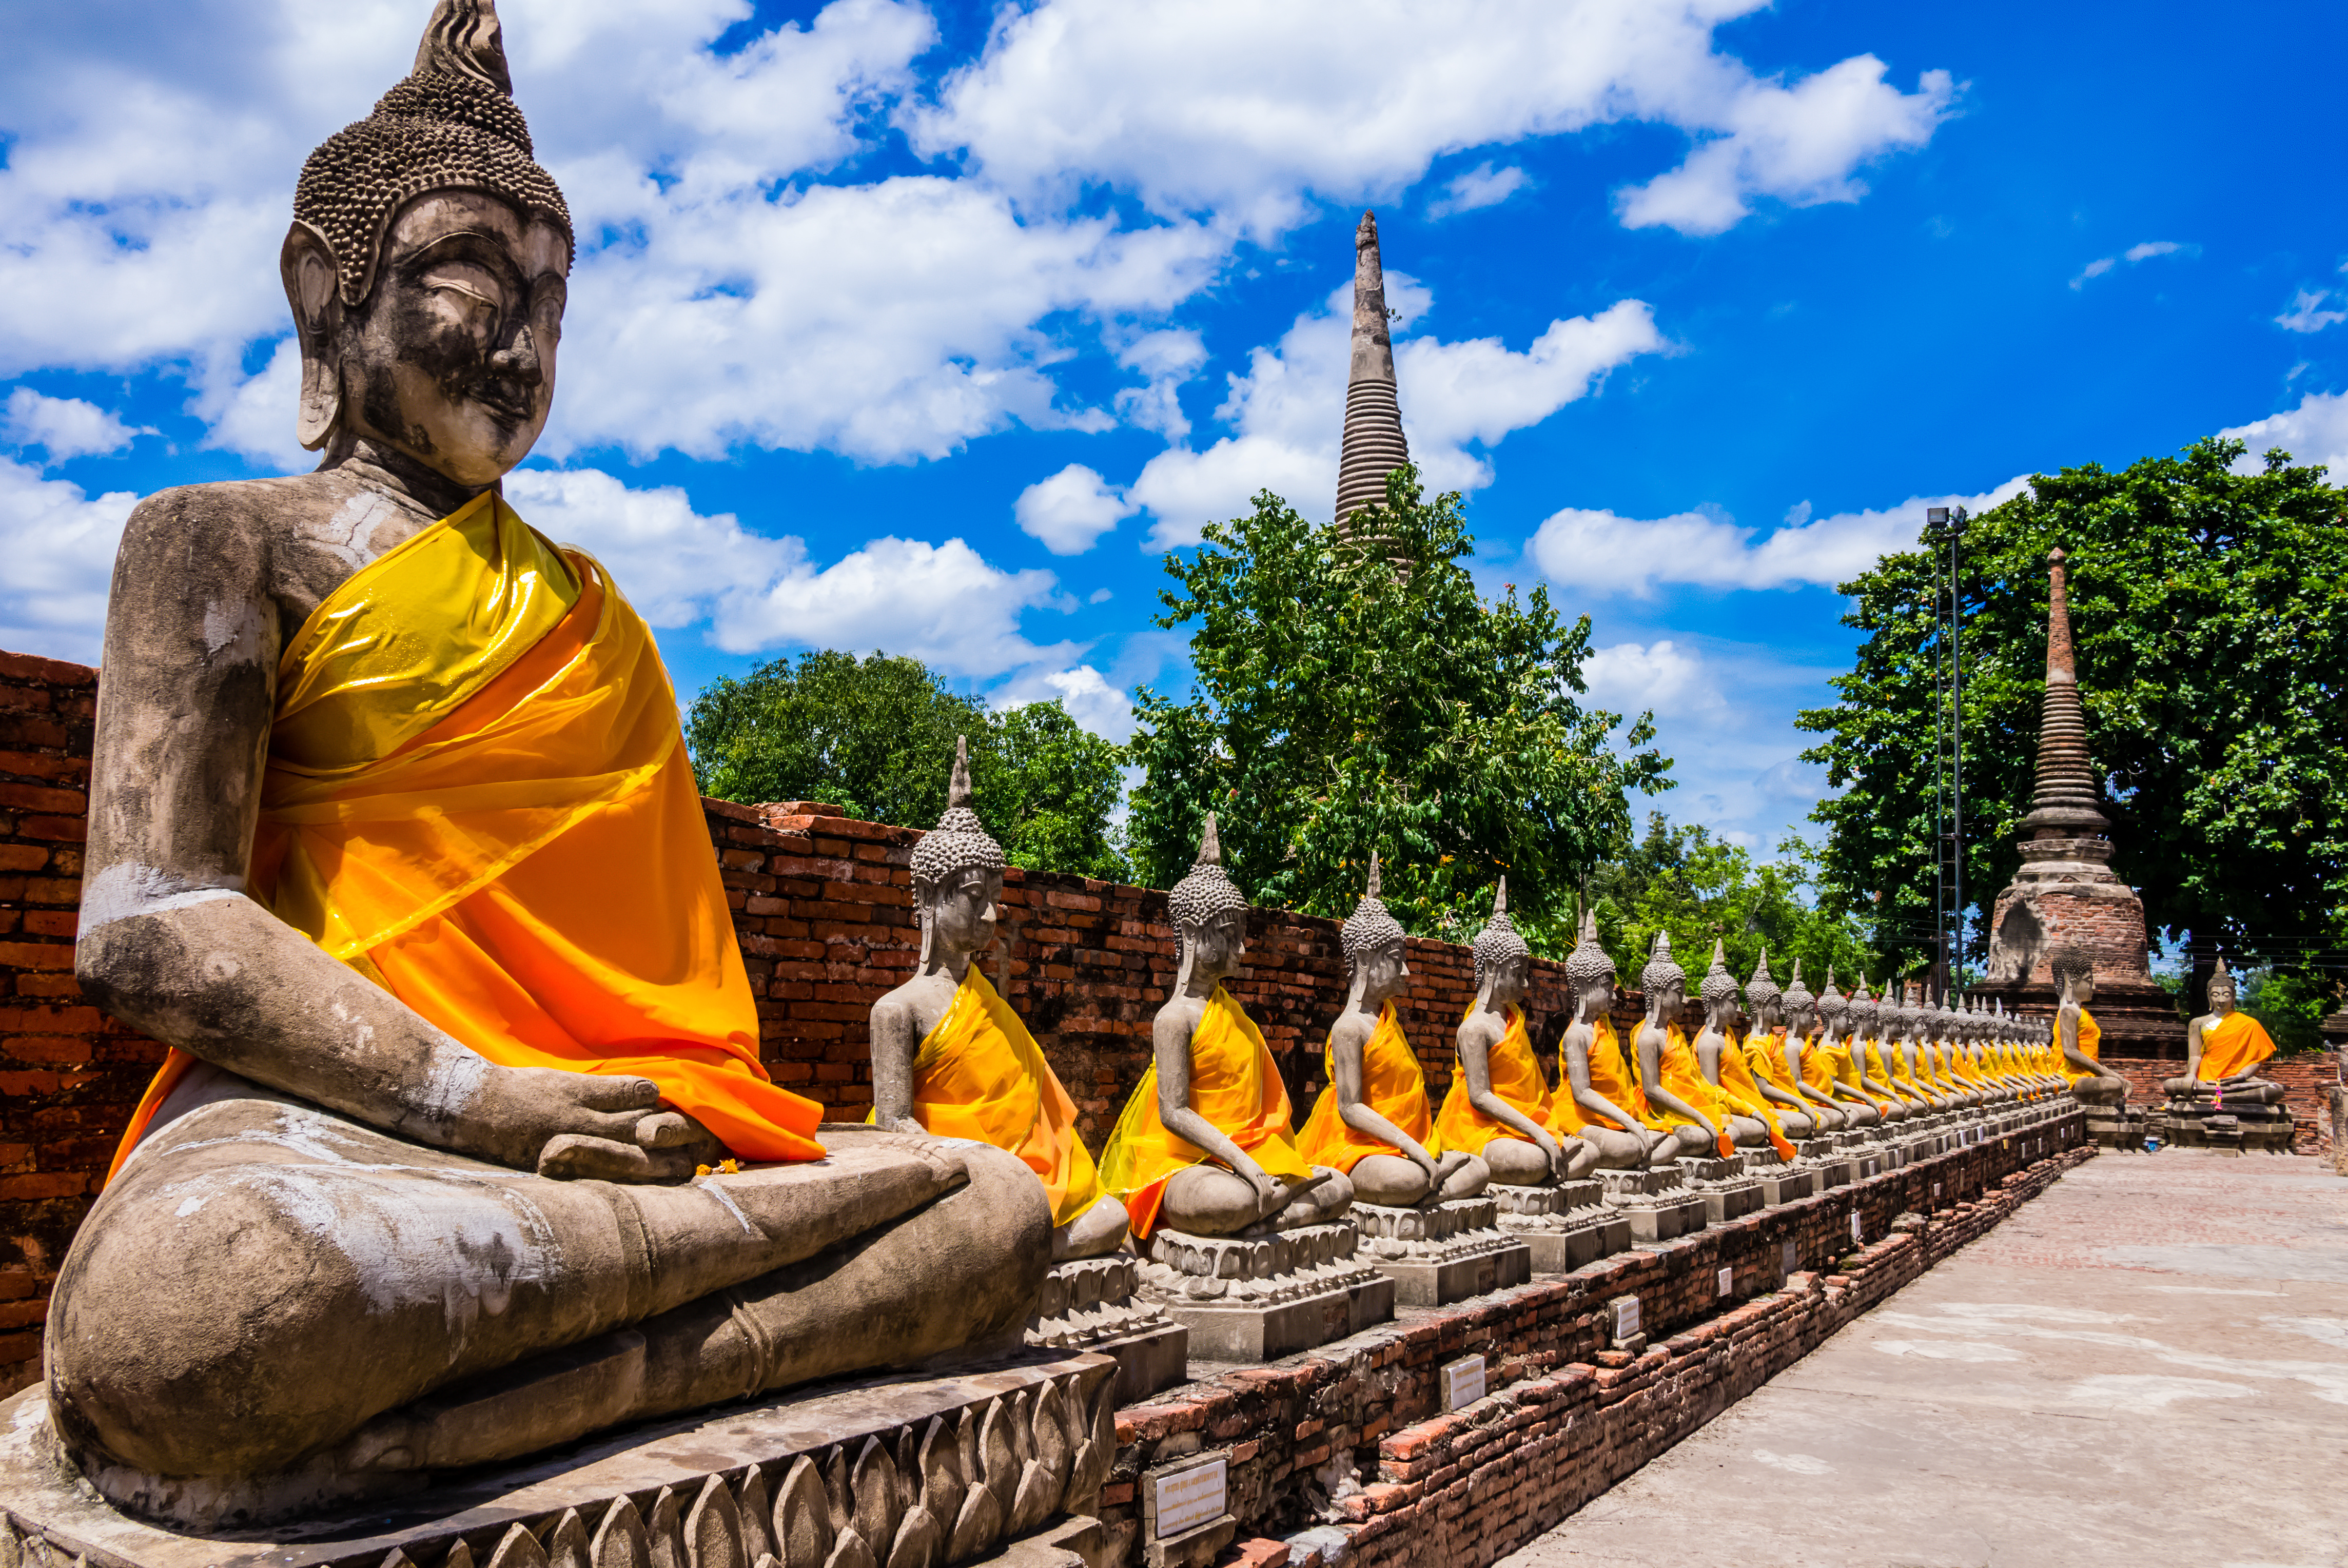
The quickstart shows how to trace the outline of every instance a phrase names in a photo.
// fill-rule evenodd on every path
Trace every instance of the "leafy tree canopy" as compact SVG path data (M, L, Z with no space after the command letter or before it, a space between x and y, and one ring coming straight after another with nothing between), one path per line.
M1196 695L1185 704L1143 688L1131 754L1147 777L1131 797L1132 855L1144 880L1166 887L1189 870L1207 810L1218 810L1226 867L1255 902L1342 917L1360 897L1373 849L1385 857L1384 898L1411 930L1461 939L1481 923L1495 877L1509 874L1511 908L1530 941L1554 948L1570 919L1580 877L1629 838L1628 792L1672 787L1644 715L1613 748L1621 718L1581 706L1590 619L1561 626L1543 589L1483 599L1464 564L1473 551L1456 493L1426 502L1413 469L1390 476L1385 504L1355 514L1359 533L1381 541L1374 551L1346 545L1269 492L1259 493L1252 514L1208 528L1197 555L1166 562L1180 591L1163 593L1165 627L1191 626Z
M1702 983L1715 939L1725 944L1726 964L1740 984L1751 975L1765 947L1776 982L1786 984L1797 958L1814 992L1831 969L1847 993L1865 973L1880 987L1886 973L1857 923L1815 900L1816 852L1798 837L1779 844L1776 860L1757 862L1747 850L1714 837L1701 825L1671 825L1661 812L1652 812L1645 835L1626 854L1594 870L1588 883L1601 942L1614 959L1623 985L1635 987L1657 931L1668 932L1676 961L1688 972L1691 996Z
M1122 748L1080 727L1056 700L996 712L950 690L918 660L824 651L764 664L741 680L722 676L705 687L688 710L685 729L703 793L736 801L819 800L866 820L926 829L943 813L955 736L968 736L974 807L1014 865L1118 881L1129 875L1111 818L1121 786Z
M2274 450L2256 474L2235 473L2242 444L2213 438L2113 473L2093 464L2034 478L2029 490L1969 521L1962 544L1970 951L1982 954L1983 911L2019 864L2013 826L2028 810L2043 688L2049 551L2059 544L2068 554L2068 597L2091 755L2104 777L2119 876L2140 891L2155 931L2191 932L2203 959L2215 944L2286 967L2311 965L2348 940L2348 494ZM1799 726L1827 738L1804 757L1826 766L1838 790L1813 813L1829 830L1819 868L1823 894L1869 910L1886 955L1912 958L1931 941L1934 558L1921 551L1890 556L1840 591L1857 601L1845 621L1867 635L1832 707L1801 714Z

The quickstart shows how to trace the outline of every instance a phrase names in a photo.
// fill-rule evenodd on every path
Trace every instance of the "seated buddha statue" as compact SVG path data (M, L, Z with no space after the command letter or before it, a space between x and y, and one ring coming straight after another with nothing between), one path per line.
M1855 1108L1833 1098L1831 1063L1823 1054L1824 1023L1816 996L1802 980L1800 958L1796 958L1789 982L1781 994L1780 1006L1787 1030L1779 1048L1787 1068L1788 1087L1811 1109L1815 1119L1828 1130L1840 1130L1855 1126Z
M1586 1140L1597 1152L1597 1169L1672 1168L1684 1150L1680 1133L1652 1110L1623 1052L1609 1015L1615 997L1616 966L1598 939L1594 921L1585 918L1580 940L1565 963L1566 978L1574 996L1574 1013L1560 1044L1560 1088L1554 1101L1556 1129ZM1670 968L1668 937L1657 934L1656 955Z
M1818 993L1816 1006L1821 1021L1821 1032L1817 1045L1806 1054L1805 1068L1809 1068L1816 1057L1823 1088L1849 1118L1852 1128L1873 1128L1887 1119L1885 1104L1864 1091L1852 1044L1849 998L1837 987L1835 971L1830 965L1826 982Z
M1944 994L1942 1004L1943 1057L1950 1076L1970 1095L1975 1106L1986 1106L1999 1099L1993 1086L1976 1069L1973 1059L1972 1023L1965 1006Z
M1831 1110L1806 1098L1798 1090L1787 1049L1789 1030L1783 1011L1783 992L1771 976L1765 949L1744 989L1745 1009L1749 1021L1742 1049L1758 1091L1778 1109L1778 1120L1790 1138L1801 1139L1815 1131L1833 1130L1839 1120Z
M1342 1171L1311 1166L1298 1151L1289 1097L1262 1034L1223 984L1239 974L1245 951L1246 902L1221 867L1216 817L1208 814L1195 866L1168 895L1168 915L1179 942L1178 970L1167 1000L1154 1018L1152 1062L1125 1105L1098 1162L1102 1186L1128 1210L1134 1236L1146 1241L1159 1225L1197 1235L1222 1236L1325 1223L1342 1216L1353 1201L1353 1186Z
M2070 1093L2080 1101L2099 1106L2124 1106L2130 1089L2126 1078L2099 1063L2100 1030L2088 1008L2094 991L2093 960L2085 949L2071 943L2057 946L2050 958L2059 996L2054 1032Z
M1394 1208L1476 1197L1488 1185L1491 1172L1480 1157L1460 1149L1437 1155L1426 1146L1434 1140L1434 1121L1422 1068L1400 1023L1394 999L1407 991L1406 934L1380 898L1381 865L1374 851L1365 894L1340 930L1347 974L1347 993L1323 1047L1326 1085L1298 1139L1298 1149L1312 1164L1348 1174L1359 1201Z
M911 878L922 937L915 974L873 1004L870 1026L875 1124L892 1130L977 1140L1016 1155L1041 1181L1053 1209L1053 1259L1098 1256L1118 1248L1130 1228L1123 1205L1102 1190L1096 1168L1076 1130L1076 1109L1027 1028L972 960L994 944L1005 857L973 811L965 738L958 736L946 812L914 848Z
M1521 1003L1529 975L1531 952L1507 913L1507 880L1502 876L1496 888L1491 914L1470 945L1477 992L1456 1033L1457 1069L1435 1122L1434 1150L1440 1153L1462 1152L1483 1160L1495 1183L1509 1186L1543 1186L1583 1177L1596 1164L1598 1150L1585 1140L1554 1131L1554 1100L1529 1039Z
M2023 1099L2026 1090L2012 1073L2008 1063L2003 1058L2003 1021L1990 1003L1975 998L1972 1005L1972 1058L1979 1072L1994 1087L2005 1102L2013 1103Z
M2219 1109L2229 1103L2278 1104L2287 1097L2283 1086L2256 1073L2257 1066L2274 1055L2275 1046L2259 1019L2238 1010L2236 980L2220 954L2208 986L2209 1012L2191 1020L2188 1029L2188 1068L2183 1076L2165 1081L2164 1091L2173 1097L2209 1100Z
M1715 1154L1722 1158L1733 1157L1736 1148L1735 1108L1730 1097L1704 1070L1682 1019L1687 1010L1684 972L1671 956L1665 934L1659 932L1656 947L1643 975L1646 1009L1633 1043L1647 1105L1681 1140L1683 1157Z
M170 1048L61 1268L51 1305L46 1382L57 1434L90 1484L122 1506L200 1529L426 1485L427 1471L510 1459L616 1426L848 1372L1018 1345L1045 1271L1052 1217L1033 1173L999 1150L861 1129L817 1138L820 1107L768 1081L755 1006L664 671L649 628L596 561L532 531L499 491L549 418L574 239L561 192L532 158L489 0L441 0L409 76L304 164L280 263L303 360L297 433L324 460L311 474L168 490L139 503L122 533L107 622L76 974L94 1003Z
M1969 1109L1979 1107L1986 1098L1966 1070L1962 1050L1962 1019L1945 989L1936 1006L1929 1011L1930 1040L1933 1070L1939 1081L1948 1088L1960 1104Z
M1929 1049L1929 1027L1921 982L1912 980L1901 983L1901 1002L1898 1011L1894 1037L1895 1070L1900 1080L1924 1098L1931 1110L1947 1113L1959 1108L1953 1095L1932 1075Z
M1779 1113L1787 1108L1771 1103L1755 1079L1735 1033L1735 1020L1738 1012L1739 987L1725 965L1724 946L1717 939L1710 966L1700 985L1699 996L1704 1019L1693 1045L1700 1072L1725 1098L1732 1134L1738 1147L1756 1150L1764 1146L1773 1149L1781 1161L1791 1161L1797 1154ZM1807 1137L1812 1127L1806 1115L1787 1110L1795 1119L1795 1134Z
M1852 1055L1861 1089L1885 1107L1888 1120L1903 1121L1927 1109L1924 1101L1903 1088L1893 1072L1890 1060L1897 1051L1887 1052L1885 1036L1896 1027L1896 1006L1890 1006L1889 997L1879 998L1873 995L1864 972L1849 1003ZM1895 1022L1887 1024L1887 1015Z

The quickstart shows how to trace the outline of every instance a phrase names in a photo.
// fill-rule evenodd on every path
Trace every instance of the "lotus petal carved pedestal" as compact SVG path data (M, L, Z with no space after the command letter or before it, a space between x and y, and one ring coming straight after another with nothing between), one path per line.
M1498 1226L1527 1244L1534 1274L1562 1274L1631 1247L1632 1241L1629 1219L1605 1203L1601 1181L1581 1179L1542 1188L1496 1184L1487 1191L1497 1205Z
M1140 1294L1142 1261L1122 1252L1101 1257L1070 1260L1052 1265L1045 1275L1036 1316L1029 1321L1025 1339L1030 1347L1062 1351L1090 1350L1115 1357L1120 1366L1115 1393L1117 1405L1137 1403L1159 1390L1187 1380L1189 1330L1168 1315L1160 1302Z
M1241 1363L1269 1360L1354 1334L1392 1317L1395 1284L1358 1257L1358 1233L1350 1219L1254 1237L1207 1237L1160 1227L1151 1235L1141 1268L1141 1293L1189 1331L1191 1354L1202 1359Z
M1604 1190L1604 1201L1629 1221L1635 1243L1664 1241L1704 1229L1708 1223L1705 1199L1688 1186L1679 1170L1640 1169L1600 1171L1597 1175Z
M1394 1282L1397 1305L1438 1307L1529 1282L1533 1268L1530 1249L1518 1236L1498 1227L1498 1205L1489 1194L1407 1209L1356 1202L1349 1212L1360 1233L1360 1250L1373 1266Z

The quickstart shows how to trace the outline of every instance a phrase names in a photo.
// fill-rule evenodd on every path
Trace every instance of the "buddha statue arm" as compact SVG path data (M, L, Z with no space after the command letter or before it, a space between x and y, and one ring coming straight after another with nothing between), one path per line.
M2106 1070L2098 1063L2086 1057L2078 1046L2079 1008L2075 1003L2065 1003L2057 1010L2056 1038L2065 1064L2072 1069L2101 1077Z
M1636 1042L1641 1077L1650 1106L1702 1129L1708 1135L1716 1136L1720 1130L1712 1120L1665 1086L1660 1066L1662 1031L1650 1023L1640 1027Z
M1380 1140L1426 1171L1431 1180L1440 1180L1438 1162L1427 1150L1363 1099L1363 1051L1375 1023L1350 1015L1340 1020L1331 1036L1333 1086L1338 1097L1339 1116L1349 1128Z
M870 1052L876 1125L893 1132L921 1133L925 1130L913 1113L915 1068L923 1031L911 1002L901 997L887 997L874 1005L870 1016Z
M1591 1085L1587 1054L1590 1036L1589 1026L1578 1025L1569 1030L1560 1048L1563 1072L1577 1108L1585 1118L1600 1118L1653 1142L1642 1121L1598 1093Z
M1473 1016L1462 1023L1456 1037L1459 1063L1470 1105L1483 1116L1513 1130L1520 1138L1540 1147L1550 1161L1552 1170L1561 1169L1564 1158L1555 1139L1544 1129L1491 1089L1489 1050L1498 1032L1488 1019Z
M107 678L98 722L77 975L87 995L127 1023L213 1066L397 1135L525 1170L623 1180L690 1173L689 1157L670 1148L704 1136L685 1117L659 1112L657 1088L646 1079L496 1067L328 954L246 895L283 634L302 608L273 591L266 508L299 506L301 480L167 490L136 508L118 554L105 645Z
M1198 1021L1197 1010L1170 1006L1159 1011L1153 1026L1154 1060L1157 1068L1159 1119L1168 1131L1193 1145L1256 1187L1266 1203L1282 1187L1220 1129L1191 1108L1191 1037Z

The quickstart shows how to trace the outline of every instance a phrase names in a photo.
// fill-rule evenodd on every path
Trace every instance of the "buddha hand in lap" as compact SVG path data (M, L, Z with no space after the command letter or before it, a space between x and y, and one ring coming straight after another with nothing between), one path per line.
M1553 1099L1531 1046L1521 1005L1529 972L1531 953L1507 913L1505 876L1498 883L1491 914L1471 946L1478 991L1457 1032L1457 1068L1435 1123L1435 1147L1443 1152L1460 1151L1483 1159L1496 1184L1539 1187L1581 1177L1596 1164L1597 1150L1582 1140L1553 1131Z
M1483 1191L1491 1177L1482 1159L1461 1150L1437 1155L1426 1147L1435 1132L1422 1070L1399 1022L1393 999L1407 990L1406 935L1379 896L1380 863L1374 852L1365 894L1340 930L1349 979L1344 1005L1331 1026L1323 1057L1328 1082L1299 1138L1300 1150L1314 1165L1348 1173L1359 1201L1402 1208L1472 1197Z
M304 358L299 433L325 458L312 475L169 490L140 504L125 528L109 606L77 975L100 1006L172 1048L61 1269L51 1310L47 1390L66 1449L109 1498L201 1527L423 1482L425 1470L507 1458L606 1427L843 1371L1017 1342L1045 1269L1050 1217L1032 1174L1007 1154L875 1132L818 1144L819 1107L770 1084L757 1058L758 1023L660 660L647 628L590 557L550 545L504 506L495 481L527 453L549 414L572 236L559 191L530 159L488 0L443 0L411 76L305 167L282 265ZM728 1158L767 1168L695 1178Z
M2164 1091L2172 1096L2210 1099L2222 1108L2223 1103L2281 1103L2287 1093L2280 1084L2258 1075L2254 1068L2275 1053L2274 1044L2259 1020L2238 1010L2236 980L2220 955L2208 987L2209 1012L2191 1021L2188 1034L2188 1066L2185 1074L2164 1083Z
M1555 1100L1556 1128L1583 1139L1596 1150L1598 1169L1671 1168L1684 1150L1700 1150L1702 1134L1688 1129L1689 1140L1650 1107L1608 1016L1615 997L1615 964L1599 941L1594 922L1585 914L1580 940L1565 963L1566 977L1575 997L1575 1014L1560 1042L1560 1086ZM1668 938L1658 933L1656 956L1671 968Z
M1778 1115L1783 1107L1772 1103L1763 1093L1733 1032L1738 1007L1739 987L1725 965L1724 946L1717 940L1710 966L1699 987L1704 1021L1694 1045L1700 1070L1726 1098L1732 1111L1731 1130L1739 1146L1754 1150L1766 1145L1782 1160L1791 1161L1797 1155ZM1803 1133L1808 1130L1807 1117L1798 1123Z
M922 936L915 975L875 1002L870 1017L876 1124L895 1130L975 1140L1017 1155L1042 1181L1053 1212L1053 1259L1100 1256L1120 1246L1130 1228L1124 1206L1102 1190L1093 1161L1076 1131L1076 1109L1028 1030L972 960L994 944L1005 857L972 810L966 740L958 736L946 813L915 848L911 870Z
M1099 1161L1102 1184L1129 1212L1134 1235L1146 1241L1159 1225L1200 1235L1231 1235L1329 1222L1341 1217L1353 1202L1353 1185L1341 1171L1311 1166L1298 1151L1286 1090L1261 1032L1222 984L1239 974L1244 952L1246 903L1221 867L1215 816L1209 813L1197 863L1169 895L1168 916L1179 940L1179 973L1153 1024L1153 1061L1128 1101Z

